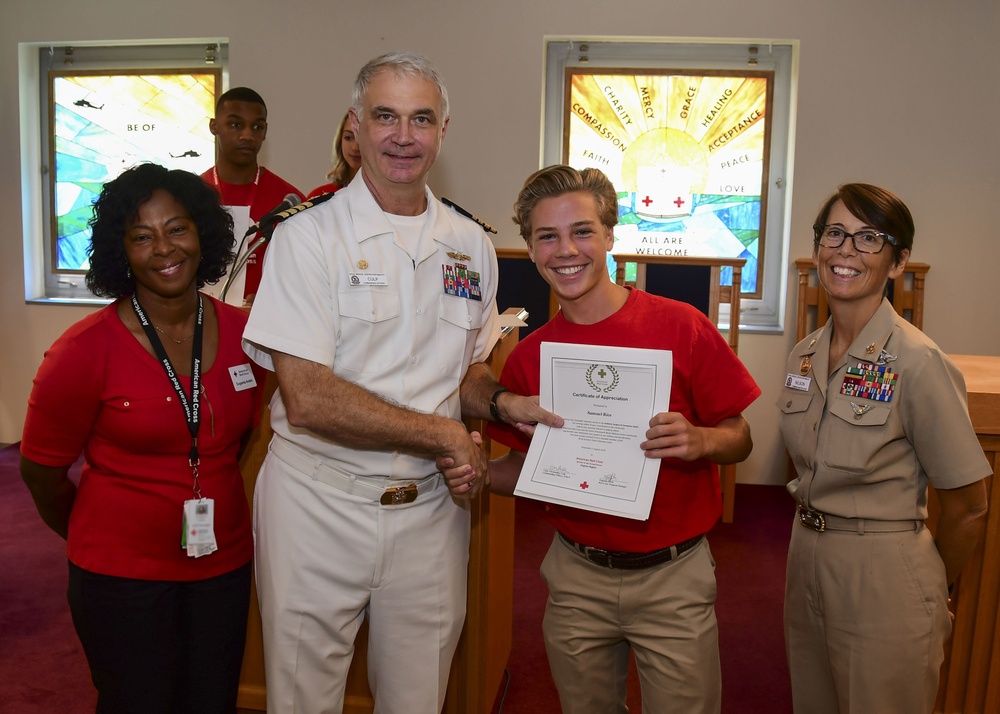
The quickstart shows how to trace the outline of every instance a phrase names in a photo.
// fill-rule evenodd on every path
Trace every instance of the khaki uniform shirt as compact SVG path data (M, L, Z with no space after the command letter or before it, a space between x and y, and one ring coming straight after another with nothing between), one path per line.
M788 376L777 403L781 411L780 428L798 475L787 488L799 504L834 516L883 520L926 519L928 482L940 489L957 488L980 480L992 472L969 420L965 382L959 370L925 334L896 314L889 300L885 300L831 373L828 366L832 321L795 346L787 363Z

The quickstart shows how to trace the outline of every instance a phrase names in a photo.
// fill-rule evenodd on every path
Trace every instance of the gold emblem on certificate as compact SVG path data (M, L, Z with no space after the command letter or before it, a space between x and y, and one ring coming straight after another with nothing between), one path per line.
M613 365L608 364L604 365L592 364L587 370L585 378L588 384L594 391L608 393L612 391L617 387L620 377L618 372Z

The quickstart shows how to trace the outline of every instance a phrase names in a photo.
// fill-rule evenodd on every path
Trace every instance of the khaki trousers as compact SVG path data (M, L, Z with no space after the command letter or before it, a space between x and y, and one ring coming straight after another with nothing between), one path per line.
M550 592L542 625L549 663L559 695L563 714L625 714L629 650L633 650L639 674L643 714L717 714L721 707L721 677L717 623L714 608L716 596L715 566L707 540L671 561L648 569L634 570L611 569L593 564L567 545L556 535L540 569Z
M933 710L945 642L951 631L944 566L928 529L886 533L839 531L815 532L794 522L787 561L785 608L785 637L791 678L794 711L798 714L929 714Z

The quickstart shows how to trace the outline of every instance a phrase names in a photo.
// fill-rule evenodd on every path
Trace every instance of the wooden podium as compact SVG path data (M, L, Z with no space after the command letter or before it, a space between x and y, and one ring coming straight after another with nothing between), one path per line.
M466 622L452 665L444 709L447 714L489 714L499 687L511 648L513 580L514 500L484 492L471 505L471 529ZM241 714L267 711L261 623L256 588L253 584L246 643L237 706ZM366 669L368 629L365 622L358 635L354 657L348 676L344 714L370 714L374 708L374 700L368 686ZM266 455L271 435L267 405L277 385L273 373L268 376L261 422L255 430L241 461L248 501L252 503L253 491L258 471ZM497 376L519 337L517 327L506 329L487 362ZM506 448L489 443L484 434L485 448L492 459L502 455ZM521 308L509 308L504 314L525 318L526 314ZM484 432L481 420L466 422L470 429Z
M946 647L935 711L945 714L977 714L1000 711L1000 478L996 476L1000 461L1000 357L980 356L950 356L962 372L967 384L970 416L981 445L994 471L987 481L989 505L985 532L968 564L957 581L952 606L955 618L952 636ZM931 490L929 527L934 528L937 512Z

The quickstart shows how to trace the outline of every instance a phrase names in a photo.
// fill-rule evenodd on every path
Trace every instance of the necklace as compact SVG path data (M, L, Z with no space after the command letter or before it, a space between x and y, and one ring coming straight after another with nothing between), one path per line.
M195 334L193 333L184 338L179 340L174 338L167 334L160 328L154 325L152 326L162 335L166 337L176 344L181 344L192 338Z

